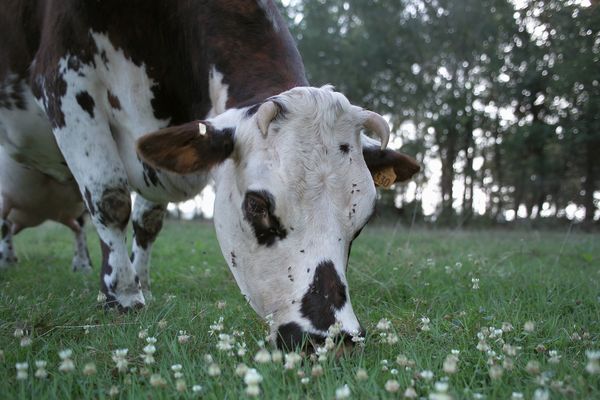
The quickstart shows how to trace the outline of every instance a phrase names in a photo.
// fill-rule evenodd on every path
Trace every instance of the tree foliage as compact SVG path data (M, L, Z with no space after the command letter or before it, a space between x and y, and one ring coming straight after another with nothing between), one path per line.
M591 222L598 207L594 194L600 190L600 163L596 159L600 151L600 7L573 0L461 0L319 0L294 2L285 9L305 62L310 82L314 85L332 83L354 102L389 116L395 133L402 138L403 148L428 166L441 165L439 170L427 168L417 187L423 187L429 178L439 176L440 201L432 218L453 223L466 224L474 217L500 221L511 215L523 217L564 217L566 207L580 207L586 220ZM415 127L414 132L405 133L399 126L408 121Z

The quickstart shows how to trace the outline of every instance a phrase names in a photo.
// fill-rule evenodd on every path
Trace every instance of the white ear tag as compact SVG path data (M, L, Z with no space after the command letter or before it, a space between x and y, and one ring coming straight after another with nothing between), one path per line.
M202 123L198 123L199 134L202 136L204 136L206 134L207 130L206 125Z

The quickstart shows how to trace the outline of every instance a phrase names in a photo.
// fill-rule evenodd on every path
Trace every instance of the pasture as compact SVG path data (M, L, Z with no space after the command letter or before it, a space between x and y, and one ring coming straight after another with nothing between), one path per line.
M261 398L324 399L340 398L400 398L408 394L429 399L600 398L600 342L600 237L591 234L491 231L414 230L368 226L354 244L348 272L353 307L368 333L365 342L351 354L336 360L330 350L318 360L285 358L259 350L268 328L244 301L222 258L211 223L168 221L155 246L152 259L153 299L140 313L120 314L100 309L96 299L98 291L99 247L95 233L88 227L89 244L95 271L89 276L70 272L73 242L69 230L50 223L15 237L20 264L0 274L0 399L27 398L183 398L236 399L255 394L257 382ZM255 369L262 378L247 373L246 378L254 382L248 392L239 363ZM46 361L46 378L36 378L36 360ZM148 349L146 334L156 339L154 354ZM58 352L71 348L71 356L61 360ZM26 362L18 377L15 365Z

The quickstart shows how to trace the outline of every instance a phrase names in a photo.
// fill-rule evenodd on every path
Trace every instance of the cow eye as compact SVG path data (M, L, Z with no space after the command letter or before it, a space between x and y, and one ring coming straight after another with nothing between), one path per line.
M257 192L248 192L245 199L244 203L244 207L246 214L256 217L264 217L268 215L269 211L269 203L268 199L261 194Z

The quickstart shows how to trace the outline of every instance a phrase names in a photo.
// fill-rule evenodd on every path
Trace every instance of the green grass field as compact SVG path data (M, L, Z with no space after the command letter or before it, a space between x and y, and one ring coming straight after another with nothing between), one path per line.
M465 398L509 399L515 391L527 399L557 398L600 399L599 361L589 360L585 351L600 350L600 236L588 234L488 231L466 232L444 230L434 231L368 227L354 245L348 273L353 307L368 332L364 345L340 360L330 356L320 362L306 358L288 370L282 362L257 363L254 358L268 329L243 299L221 255L212 224L168 222L154 247L152 272L154 300L142 311L124 315L97 308L99 250L96 236L90 231L89 240L95 271L91 276L71 273L72 242L68 229L50 224L23 233L15 239L20 264L0 274L0 399L25 398L181 398L238 399L246 396L244 379L234 372L241 362L261 374L260 397L267 399L335 399L337 389L347 384L352 399L401 398L412 387L417 396L430 399ZM236 338L233 351L218 350L218 334L210 335L210 326L223 316L223 332ZM144 329L156 340L155 364L146 365L141 356L147 341L137 336ZM59 351L71 348L74 371L60 371ZM112 358L116 349L128 349L126 371L119 372ZM35 378L35 360L46 360L47 379ZM15 363L28 362L26 379L18 379ZM19 327L31 341L29 345L21 346L22 339L14 336ZM376 327L383 317L392 322L386 332ZM183 378L175 379L171 366L180 363ZM87 363L95 363L96 374L83 374ZM191 336L186 343L178 343L181 330ZM205 355L211 355L221 374L216 373ZM248 347L245 356L236 355L242 342ZM448 356L458 349L458 356Z

